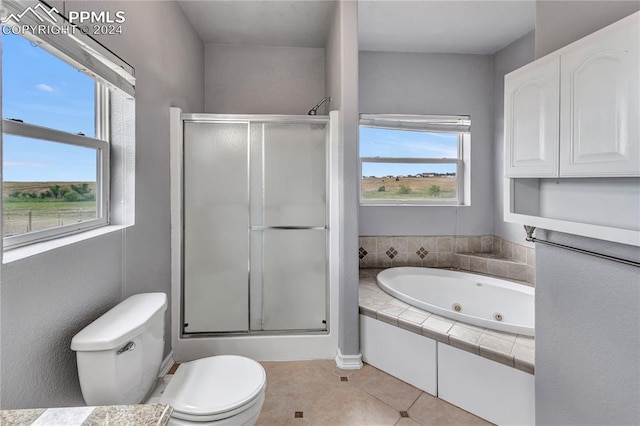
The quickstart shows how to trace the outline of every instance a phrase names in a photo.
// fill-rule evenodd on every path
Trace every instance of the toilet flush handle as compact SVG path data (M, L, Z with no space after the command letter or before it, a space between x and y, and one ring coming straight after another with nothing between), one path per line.
M132 341L130 341L123 347L117 351L117 355L120 355L125 352L135 349L135 343Z

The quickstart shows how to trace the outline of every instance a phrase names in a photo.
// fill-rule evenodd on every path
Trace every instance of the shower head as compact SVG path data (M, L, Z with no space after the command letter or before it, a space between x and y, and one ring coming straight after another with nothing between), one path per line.
M313 115L317 115L317 111L320 106L326 101L326 102L330 102L330 97L328 97L323 99L310 110L308 111L308 115L315 116Z

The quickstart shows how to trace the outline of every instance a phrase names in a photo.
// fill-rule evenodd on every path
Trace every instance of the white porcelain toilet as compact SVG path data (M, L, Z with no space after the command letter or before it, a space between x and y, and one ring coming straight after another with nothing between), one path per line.
M164 315L167 305L167 296L163 293L145 293L129 297L80 331L72 340L71 349L76 351L79 377L84 399L88 406L105 405L138 404L146 399L155 386L161 363L164 346ZM259 363L248 358L232 355L222 355L209 357L181 364L164 391L159 402L171 405L174 410L169 425L253 425L257 420L264 401L266 385L266 373Z

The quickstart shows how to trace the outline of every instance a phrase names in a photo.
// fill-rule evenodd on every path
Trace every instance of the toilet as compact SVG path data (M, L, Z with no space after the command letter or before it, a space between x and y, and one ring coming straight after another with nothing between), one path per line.
M167 307L167 296L163 293L144 293L129 297L87 326L72 338L71 349L76 351L79 379L84 400L88 406L137 404L145 401L155 386L162 361L164 346L164 313ZM168 425L182 426L191 425L253 425L257 420L264 402L266 385L266 373L259 363L246 357L231 355L221 355L204 358L181 364L161 396L159 402L170 405L174 410Z

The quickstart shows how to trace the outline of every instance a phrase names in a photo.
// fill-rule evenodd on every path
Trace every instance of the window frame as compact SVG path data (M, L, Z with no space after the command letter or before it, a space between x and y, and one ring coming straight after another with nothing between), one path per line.
M2 134L35 139L46 142L52 142L88 148L97 149L96 169L96 219L19 234L3 237L3 251L66 236L109 225L110 221L109 211L110 189L110 126L109 114L110 102L109 89L104 85L95 81L95 123L96 137L75 134L60 130L22 122L15 119L2 119Z
M95 80L95 137L81 137L84 142L91 140L104 147L98 150L98 180L96 190L96 205L102 213L96 220L83 222L79 229L57 227L50 229L65 230L52 236L43 235L19 243L6 240L10 238L17 240L16 236L3 238L2 260L6 263L9 256L13 260L45 251L60 240L61 245L71 244L102 230L125 228L135 224L135 121L136 75L134 67L90 35L83 32L55 8L43 1L23 0L2 0L3 16L8 18L0 26L12 27L11 33L22 37ZM121 118L116 126L112 123L111 118L114 114ZM2 155L2 137L4 133L0 125L0 159ZM27 126L14 126L11 122L9 128L27 129ZM45 31L41 28L54 29L58 31ZM0 59L0 76L2 73L2 63ZM36 33L32 32L31 28L37 28ZM33 13L26 13L30 9Z
M395 157L362 157L358 152L358 178L359 203L362 206L461 206L466 204L465 200L469 199L465 186L465 170L468 166L465 156L465 140L469 138L470 130L463 132L452 127L448 132L446 128L435 130L429 128L428 121L435 118L450 119L471 119L467 116L455 116L413 115L409 116L389 114L361 114L358 129L364 127L405 131L420 131L428 133L442 133L457 134L457 158L415 157L411 158ZM456 200L437 200L421 199L417 200L371 199L363 199L362 183L364 179L362 169L363 163L413 164L456 164ZM370 123L362 124L363 120L368 122L377 119L388 120L390 124L374 125ZM406 122L406 126L399 125Z

